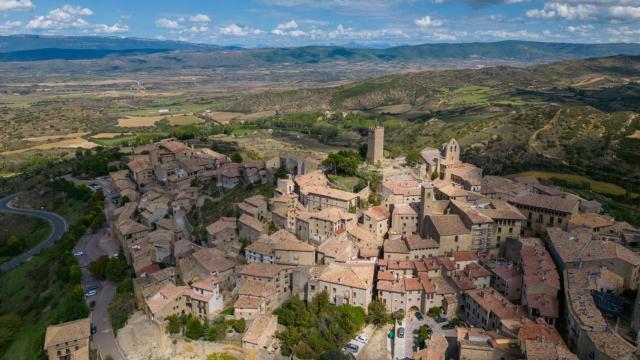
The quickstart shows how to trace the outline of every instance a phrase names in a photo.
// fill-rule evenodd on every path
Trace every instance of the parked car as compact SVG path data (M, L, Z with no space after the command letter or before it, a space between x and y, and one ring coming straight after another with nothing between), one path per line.
M448 323L442 326L443 331L444 330L448 330L455 329L456 326L452 323Z
M82 251L77 251L72 254L76 257L83 256L84 254L84 252Z
M424 320L424 315L420 312L416 312L415 316L417 320L421 321Z
M346 350L352 353L357 353L359 350L359 346L355 344L349 343L345 346L345 350Z
M95 296L97 294L97 290L93 289L94 290L89 290L85 292L85 296L88 297Z
M98 183L91 183L89 186L90 188L94 190L98 190L102 188Z
M85 291L96 290L98 289L98 286L96 285L88 285L85 287Z
M356 338L357 341L362 343L365 344L367 343L369 339L368 338L365 334L360 334L362 335L358 335Z
M435 320L438 323L443 323L449 321L446 318L442 317L439 318Z
M89 307L92 309L94 309L96 304L95 301L91 301L89 304Z
M117 205L119 202L120 201L116 198L112 198L111 201L114 205Z
M397 331L397 337L400 338L404 338L405 329L403 327L399 327Z
M97 333L97 326L93 324L91 324L91 333L92 335Z

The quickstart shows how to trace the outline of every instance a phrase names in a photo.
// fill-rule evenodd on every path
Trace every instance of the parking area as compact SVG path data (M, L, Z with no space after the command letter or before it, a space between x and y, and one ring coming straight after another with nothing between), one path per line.
M418 350L418 340L419 328L423 325L428 325L432 330L434 334L442 333L446 337L456 337L456 332L455 328L451 329L443 329L442 327L449 323L448 321L439 323L433 318L428 316L423 315L422 321L416 317L416 313L410 313L403 321L403 326L405 330L405 334L404 338L395 337L394 350L393 359L411 359L414 352Z

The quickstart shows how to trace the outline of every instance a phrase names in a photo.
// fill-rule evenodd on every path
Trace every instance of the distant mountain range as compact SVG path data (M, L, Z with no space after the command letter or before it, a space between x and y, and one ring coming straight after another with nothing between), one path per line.
M618 55L640 55L640 44L626 43L591 44L555 43L520 41L512 41L469 43L450 43L411 45L383 48L366 48L359 46L306 46L302 47L246 49L235 46L223 46L176 41L130 38L87 36L78 36L9 35L0 37L0 62L13 61L19 62L30 61L98 59L108 57L118 57L165 52L186 52L206 53L224 50L230 51L232 57L265 64L298 63L310 64L335 61L422 62L484 60L496 60L526 63L536 63Z

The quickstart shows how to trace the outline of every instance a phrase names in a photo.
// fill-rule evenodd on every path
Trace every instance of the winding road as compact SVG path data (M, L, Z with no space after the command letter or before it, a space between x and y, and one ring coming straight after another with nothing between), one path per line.
M48 238L34 247L27 251L0 265L0 272L5 272L11 270L30 259L33 256L38 254L43 250L53 245L56 241L60 239L66 231L67 227L66 221L60 216L54 213L38 210L13 208L10 203L18 196L18 192L0 199L0 213L15 214L37 217L49 221L52 226L52 231Z

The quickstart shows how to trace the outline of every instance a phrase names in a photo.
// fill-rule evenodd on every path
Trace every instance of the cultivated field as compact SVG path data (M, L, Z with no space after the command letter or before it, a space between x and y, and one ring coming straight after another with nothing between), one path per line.
M95 143L82 138L73 138L71 139L67 139L55 142L47 143L42 144L26 148L15 150L2 152L0 155L5 155L17 154L33 150L49 150L59 148L79 148L90 149L100 146Z
M604 194L617 195L625 195L625 189L620 186L611 183L593 180L583 176L561 173L538 171L528 171L506 176L510 178L521 177L525 177L529 176L541 179L546 179L557 178L574 183L578 185L586 182L590 184L592 191Z

